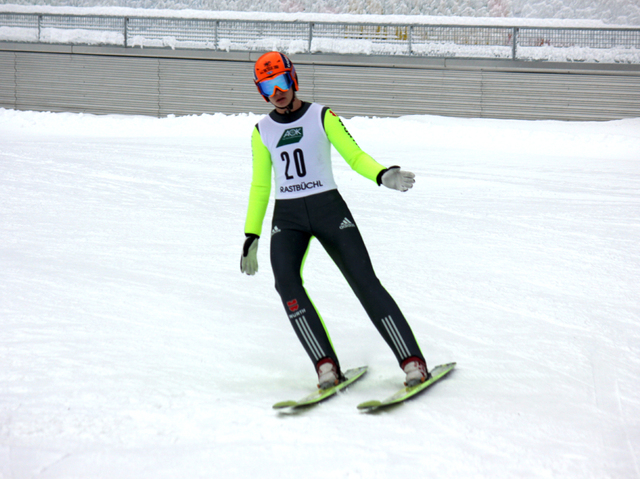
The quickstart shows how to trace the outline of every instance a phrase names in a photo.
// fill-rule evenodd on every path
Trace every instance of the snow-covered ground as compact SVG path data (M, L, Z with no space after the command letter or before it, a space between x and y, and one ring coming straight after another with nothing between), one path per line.
M288 322L275 291L268 258L269 238L264 234L259 250L260 272L254 278L239 274L239 259L251 167L249 137L258 115L153 118L0 111L0 478L81 479L302 478L640 478L640 119L598 123L578 123L461 119L421 116L386 119L356 117L344 122L361 146L384 164L399 164L418 175L415 188L404 194L381 188L352 172L338 156L334 161L336 178L367 242L377 273L409 319L431 366L455 360L459 366L448 378L417 399L379 414L358 413L355 406L363 400L383 397L401 385L403 374L334 266L315 242L305 268L306 286L323 315L345 367L369 364L369 375L338 398L297 414L279 414L270 408L277 401L301 396L316 387L313 369Z
M28 5L0 4L0 13L59 15L115 16L164 18L214 19L225 20L309 22L330 22L415 25L505 26L556 28L634 28L632 21L625 17L614 24L605 21L601 18L565 17L560 18L468 16L442 15L424 15L340 13L305 11L264 11L252 9L242 10L191 9L143 8L134 8L126 6L84 6L58 5L52 3L43 5Z
M427 2L422 0L351 0L347 2L336 0L7 0L12 5L27 5L69 7L117 7L145 9L254 12L348 14L429 16L515 18L544 19L574 19L603 21L612 24L640 25L640 4L635 0L431 0Z

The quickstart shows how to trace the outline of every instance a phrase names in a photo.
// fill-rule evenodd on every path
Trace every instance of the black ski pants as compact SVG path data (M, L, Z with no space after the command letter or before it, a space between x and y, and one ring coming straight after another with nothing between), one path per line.
M286 312L297 335L314 365L321 359L330 358L339 366L339 362L323 322L303 287L302 272L303 263L312 237L316 237L341 271L376 328L393 351L399 364L407 358L413 356L424 359L408 323L394 300L381 284L374 271L368 252L354 220L345 202L337 189L301 198L282 200L276 200L272 225L270 254L276 289L280 295Z

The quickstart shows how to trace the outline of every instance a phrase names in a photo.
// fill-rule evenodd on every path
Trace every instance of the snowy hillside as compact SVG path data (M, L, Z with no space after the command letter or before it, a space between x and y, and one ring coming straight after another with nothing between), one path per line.
M249 12L308 13L331 13L402 15L532 18L539 19L569 19L598 20L613 24L640 25L640 4L635 0L495 0L438 0L426 2L419 0L351 0L347 2L336 0L71 0L10 0L6 3L21 5L40 5L82 7L123 7L153 9L184 9Z
M260 271L254 278L239 274L239 261L250 172L249 135L258 115L154 118L0 111L0 479L16 479L381 478L561 478L565 479L640 478L640 254L640 119L601 123L539 122L461 119L421 116L392 119L354 118L344 122L361 146L384 164L400 164L417 175L416 188L404 194L378 187L350 170L338 156L334 158L336 179L367 242L377 273L408 318L431 366L457 360L458 369L418 399L378 415L358 413L357 403L382 397L400 386L403 376L391 353L320 246L313 243L305 271L305 284L327 323L344 366L370 365L369 375L338 398L297 414L279 414L270 408L277 401L299 397L315 387L314 372L278 301L268 259L269 237L263 236L259 251Z

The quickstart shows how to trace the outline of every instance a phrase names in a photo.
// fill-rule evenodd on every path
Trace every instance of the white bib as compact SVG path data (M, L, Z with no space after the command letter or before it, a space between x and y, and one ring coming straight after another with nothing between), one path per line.
M324 106L312 103L304 115L299 119L290 123L278 123L268 116L259 121L258 127L262 141L270 153L275 179L275 199L282 199L299 198L338 188L333 177L331 161L331 145L324 130L322 114Z

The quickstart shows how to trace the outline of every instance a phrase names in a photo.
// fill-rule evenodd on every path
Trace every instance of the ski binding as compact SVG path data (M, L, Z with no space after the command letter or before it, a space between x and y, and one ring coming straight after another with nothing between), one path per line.
M453 362L434 367L430 372L431 376L429 379L424 382L414 386L402 388L394 394L383 400L372 400L361 403L357 406L358 409L366 411L374 410L398 404L414 396L432 385L441 379L454 369L457 363Z
M344 389L363 376L367 371L367 366L351 369L344 372L345 380L337 385L324 389L319 389L313 393L308 395L297 401L293 400L283 401L277 403L273 405L273 409L299 408L316 404L327 399Z

